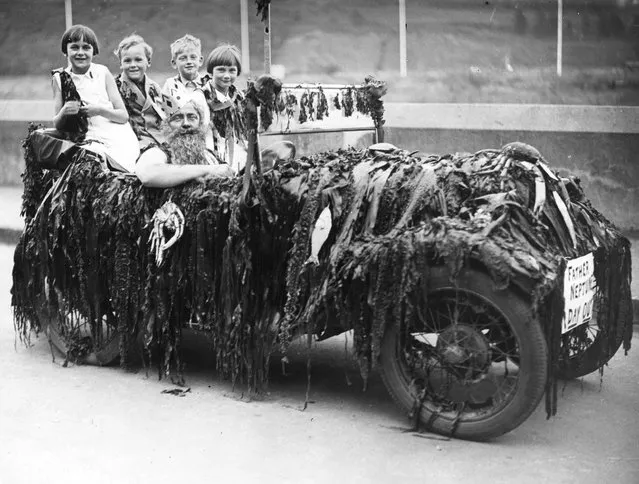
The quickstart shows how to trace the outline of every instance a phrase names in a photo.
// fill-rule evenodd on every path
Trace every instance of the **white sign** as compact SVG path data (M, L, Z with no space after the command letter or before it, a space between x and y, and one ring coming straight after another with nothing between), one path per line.
M565 310L562 325L562 334L567 332L582 324L588 323L592 319L594 298L596 293L596 282L594 276L594 258L592 252L587 255L574 259L568 261L564 276L564 294Z

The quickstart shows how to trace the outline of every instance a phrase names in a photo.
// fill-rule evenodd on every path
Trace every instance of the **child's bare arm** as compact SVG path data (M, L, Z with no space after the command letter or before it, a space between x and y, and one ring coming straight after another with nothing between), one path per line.
M97 115L102 116L116 123L123 124L127 122L129 117L113 76L108 71L106 74L106 88L109 99L114 107L112 108L92 104L88 104L80 109L88 114L86 115L90 117Z

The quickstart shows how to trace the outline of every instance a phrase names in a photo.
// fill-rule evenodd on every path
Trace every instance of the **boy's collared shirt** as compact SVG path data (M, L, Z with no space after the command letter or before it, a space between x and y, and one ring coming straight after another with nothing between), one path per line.
M152 80L147 76L144 77L143 85L141 86L132 81L125 76L121 74L116 77L116 84L129 114L129 121L135 132L142 146L152 141L159 142L164 141L164 136L162 132L162 121L166 119L167 115L162 108L163 95L158 84Z
M154 110L158 117L162 120L166 118L166 114L161 108L159 104L161 101L161 92L158 84L145 76L143 84L143 90L141 90L139 85L120 74L115 79L125 104L129 103L137 109L141 111Z
M168 78L165 83L162 90L164 93L174 98L180 103L184 102L184 98L190 99L195 91L202 89L208 80L208 76L203 76L198 73L198 76L193 80L187 81L182 79L180 75Z
M201 87L203 83L199 80L203 77L198 74L198 78L194 80L190 80L186 81L180 78L180 82L183 84L187 91L191 91L191 92Z

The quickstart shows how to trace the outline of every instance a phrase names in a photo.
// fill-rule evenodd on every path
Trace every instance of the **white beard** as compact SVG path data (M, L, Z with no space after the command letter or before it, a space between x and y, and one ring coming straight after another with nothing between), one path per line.
M179 130L170 132L167 136L167 142L171 155L171 163L184 165L188 164L192 164L196 165L209 164L207 157L207 151L204 132L198 129L186 131Z

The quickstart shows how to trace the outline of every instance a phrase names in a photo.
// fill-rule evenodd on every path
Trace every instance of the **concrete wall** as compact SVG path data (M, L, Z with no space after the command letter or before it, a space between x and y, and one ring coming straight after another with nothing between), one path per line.
M386 107L386 140L402 148L430 153L472 152L487 148L498 148L511 141L522 141L537 147L553 168L579 176L589 198L598 209L622 228L628 230L639 230L639 107L458 104L431 104L389 103ZM19 185L23 164L20 142L27 132L28 120L49 119L52 109L51 102L4 103L0 101L0 147L3 153L0 165L0 185ZM372 143L371 133L350 132L289 136L285 137L296 143L300 156L350 145L361 147ZM263 138L264 146L280 137Z

